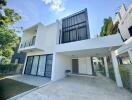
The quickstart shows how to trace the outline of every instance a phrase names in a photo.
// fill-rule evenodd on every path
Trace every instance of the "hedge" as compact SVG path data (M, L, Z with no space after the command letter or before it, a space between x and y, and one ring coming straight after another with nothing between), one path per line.
M120 73L123 84L124 87L131 90L132 92L132 69L131 65L120 65L119 68Z
M4 64L6 65L0 64L0 74L3 75L7 74L5 75L10 74L15 74L20 72L22 66L18 64ZM19 71L18 72L18 70L19 70Z

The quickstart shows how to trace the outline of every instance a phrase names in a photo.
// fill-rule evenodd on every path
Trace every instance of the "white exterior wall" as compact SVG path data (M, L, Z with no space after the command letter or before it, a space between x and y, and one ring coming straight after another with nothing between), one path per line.
M52 53L54 52L56 44L56 38L55 38L58 32L58 23L54 23L52 24L51 24L47 26L39 25L37 33L36 41L37 43L37 47L43 49L45 53L48 53L46 54L50 53L49 54Z
M61 79L65 77L65 70L71 70L72 66L72 59L70 57L55 53L54 52L53 59L52 71L52 75L51 80L54 81Z
M110 47L123 45L121 44L123 43L119 34L114 34L116 35L112 35L98 38L84 40L73 42L61 44L57 44L56 46L56 50L54 51L59 52L72 51L81 50L92 49L101 48Z
M91 58L89 57L80 57L82 58L78 58L79 70L79 74L87 74L92 75L92 71Z

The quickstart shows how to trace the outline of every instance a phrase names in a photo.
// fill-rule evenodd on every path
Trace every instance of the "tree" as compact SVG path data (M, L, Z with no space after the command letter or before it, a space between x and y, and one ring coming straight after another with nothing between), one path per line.
M118 30L118 26L119 22L116 22L114 26L113 23L113 22L111 17L107 18L109 19L105 18L104 21L104 23L101 29L100 36L105 36L113 34L116 34Z
M14 49L19 42L19 39L17 35L16 36L16 32L15 29L10 28L13 26L11 25L13 25L22 18L21 17L21 16L12 9L6 7L6 5L7 1L5 0L0 0L0 56L2 56L8 58L8 59L12 56L13 52L13 47Z
M112 34L113 34L117 33L119 24L118 20L114 25L112 30Z

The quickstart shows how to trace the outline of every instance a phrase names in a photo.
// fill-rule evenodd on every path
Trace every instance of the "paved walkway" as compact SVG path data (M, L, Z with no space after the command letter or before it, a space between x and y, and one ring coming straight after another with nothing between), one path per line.
M40 86L45 84L49 82L51 80L49 78L36 76L26 75L15 75L7 78L11 79L25 83L36 86Z
M93 78L78 76L72 76L56 82L50 84L46 86L32 92L18 99L19 100L132 100L132 94L128 91L122 88L117 88L116 84L111 80L108 79L101 76L100 76Z

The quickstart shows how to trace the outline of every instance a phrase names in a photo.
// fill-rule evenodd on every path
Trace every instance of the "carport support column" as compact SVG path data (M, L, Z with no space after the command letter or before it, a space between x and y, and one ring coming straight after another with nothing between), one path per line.
M132 52L129 48L128 52L131 63L132 63Z
M123 87L123 86L120 74L119 70L118 63L116 55L117 54L113 51L111 51L111 54L113 66L115 75L116 82L118 87Z
M109 73L107 61L107 57L103 57L104 61L105 68L106 76L107 77L109 77Z

